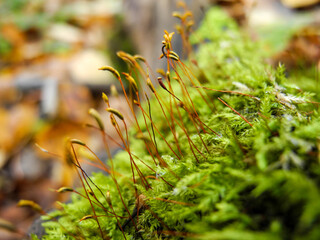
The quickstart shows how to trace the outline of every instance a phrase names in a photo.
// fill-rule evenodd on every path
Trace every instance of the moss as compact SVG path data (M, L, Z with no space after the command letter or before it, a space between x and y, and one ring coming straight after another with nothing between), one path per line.
M137 228L129 221L122 233L116 219L100 207L94 206L104 236L116 239L173 239L320 239L320 198L319 191L320 177L319 156L320 120L317 105L311 104L312 94L301 90L286 77L284 66L273 69L264 63L264 54L257 43L251 42L223 12L215 8L209 11L201 27L191 36L191 42L198 47L194 57L199 67L189 64L188 69L198 74L199 79L207 89L191 88L186 68L180 64L176 74L171 70L172 77L178 74L184 79L194 106L202 122L206 124L204 128L195 127L189 112L173 107L173 98L163 89L156 90L180 125L176 124L176 132L182 156L173 154L164 140L165 138L174 152L178 153L178 148L172 133L156 99L151 100L152 117L164 139L156 132L155 137L159 154L168 167L155 166L151 157L142 141L134 138L139 131L133 128L130 132L130 151L137 156L136 163L144 176L149 176L148 182L152 188L146 189L139 179L133 185L129 154L124 151L116 155L113 161L117 172L121 174L117 179L123 199L130 212L134 210L137 192L145 197L145 204L140 213ZM74 194L70 203L61 205L63 208L50 214L60 222L50 221L44 223L47 234L43 239L102 239L97 223L94 219L79 221L85 216L94 214L87 199ZM112 178L99 173L90 177L101 191L92 185L93 190L101 205L108 206L110 201L118 216L128 216ZM180 83L172 81L172 91L185 102L189 101ZM151 126L148 120L148 129L140 115L139 121L141 130L147 135ZM199 96L199 92L208 100L208 104ZM109 200L104 195L108 190L110 194ZM123 224L127 219L118 219ZM169 117L170 111L165 114Z

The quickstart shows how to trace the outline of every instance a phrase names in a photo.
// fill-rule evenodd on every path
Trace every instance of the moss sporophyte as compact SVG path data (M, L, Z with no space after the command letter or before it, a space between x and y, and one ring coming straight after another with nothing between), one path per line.
M285 77L283 65L274 70L264 63L264 56L259 43L251 41L224 12L214 8L209 10L200 28L191 34L189 18L191 14L173 14L182 21L179 30L185 46L197 46L197 52L188 47L189 60L183 62L172 48L173 33L165 32L161 57L167 64L166 70L159 71L161 78L155 76L145 59L122 52L117 55L129 65L130 72L121 74L109 65L99 69L111 72L121 85L133 119L128 118L117 109L110 105L107 94L102 94L110 120L121 141L114 140L108 133L98 112L92 109L89 113L95 121L108 155L107 163L96 156L94 164L105 171L88 176L79 163L75 146L92 150L84 143L76 139L66 141L65 158L77 171L83 187L77 190L68 187L60 188L57 193L73 192L70 203L60 203L61 209L47 214L42 212L46 234L42 239L235 239L320 239L320 195L319 191L320 177L320 135L319 96L305 91ZM112 157L109 148L111 141L124 150ZM128 81L129 88L126 93L122 78ZM143 85L148 87L144 90L140 89ZM127 127L129 120L132 128Z

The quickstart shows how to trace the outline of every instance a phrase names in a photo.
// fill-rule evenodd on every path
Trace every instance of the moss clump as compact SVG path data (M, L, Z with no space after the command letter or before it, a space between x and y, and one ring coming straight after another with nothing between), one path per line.
M128 215L112 177L97 173L90 178L101 191L91 184L96 198L109 211L113 208L118 218L94 203L94 210L100 225L100 230L95 218L79 221L85 216L93 216L92 207L86 198L73 194L71 203L62 204L63 210L55 211L51 215L58 218L59 223L52 221L44 223L47 234L43 239L101 239L101 232L106 239L245 239L320 239L320 195L319 191L320 177L319 157L320 139L320 119L317 105L312 103L313 94L302 90L287 79L281 66L275 70L263 63L263 52L258 43L253 43L237 29L237 25L221 11L214 8L208 12L203 24L191 37L192 43L198 46L195 58L198 66L186 63L187 68L180 62L171 64L171 92L185 103L185 108L175 108L174 104L175 98L163 89L158 89L157 94L162 97L168 122L155 98L150 103L158 154L167 166L155 165L153 159L142 140L135 138L138 133L148 134L151 128L150 121L145 126L143 117L138 118L141 131L137 128L130 131L130 152L150 187L145 187L141 176L133 184L129 153L125 151L118 153L113 160L116 171L121 174L116 177L123 200L129 211L133 212L136 205L137 194L143 197L144 204L139 208L139 214L133 215L136 226L128 219ZM175 122L175 137L169 126L170 120ZM198 83L191 72L198 77ZM193 112L192 103L198 115ZM185 85L181 84L181 79L185 80ZM178 81L172 80L178 76ZM187 86L187 93L183 86ZM162 138L155 128L162 134Z

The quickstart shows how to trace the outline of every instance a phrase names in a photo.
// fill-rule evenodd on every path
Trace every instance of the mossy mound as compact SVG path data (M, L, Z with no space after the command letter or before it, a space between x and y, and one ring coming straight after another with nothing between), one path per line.
M136 163L151 188L146 188L141 179L133 185L129 154L125 151L120 152L113 160L117 172L121 174L117 179L123 200L131 213L135 209L136 192L143 197L144 204L135 218L136 228L130 220L126 226L123 226L128 219L113 216L94 203L95 215L87 199L77 194L72 195L72 203L62 204L63 209L50 214L59 219L59 223L52 221L44 223L47 234L43 239L101 239L101 230L106 239L163 239L320 239L320 195L319 191L320 179L320 121L318 105L314 102L319 100L319 96L309 92L305 92L286 77L284 68L273 69L264 63L264 52L259 43L254 43L239 30L234 22L218 9L214 8L207 13L202 25L191 37L191 42L197 47L196 60L197 64L185 63L188 67L176 64L178 72L171 70L172 79L177 75L186 80L185 84L197 114L204 124L204 129L198 128L190 118L190 112L174 108L173 97L162 89L156 90L172 111L167 113L165 117L178 119L175 129L181 152L177 157L173 152L178 153L177 144L157 101L153 99L150 104L152 117L163 138L156 131L155 136L158 153L166 163L166 167L156 166L143 141L136 138L138 130L132 129L130 133L130 151L136 157ZM98 173L90 178L100 190L91 184L95 195L101 204L111 211L110 202L117 216L128 216L112 177ZM186 92L178 81L172 80L172 88L178 99L185 99ZM197 88L187 80L193 77L191 72L197 77L202 88ZM146 134L150 126L149 120L147 128L142 117L139 118L141 130ZM95 218L82 219L82 217L96 215L100 225L100 231ZM170 150L164 139L169 143L174 151ZM109 191L109 198L104 195Z

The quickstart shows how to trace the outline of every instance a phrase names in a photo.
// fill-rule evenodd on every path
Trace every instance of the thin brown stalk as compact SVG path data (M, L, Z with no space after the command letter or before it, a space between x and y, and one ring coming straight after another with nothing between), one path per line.
M206 87L200 86L194 86L194 88L200 88L204 89L218 92L227 93L236 94L246 96L254 99L258 101L260 100L256 97L252 95L247 94L235 91L219 90Z
M222 102L222 103L228 107L238 115L246 122L252 127L254 126L244 117L238 112L224 101L220 98L218 96L218 100Z
M81 174L77 171L78 174L83 188L85 192L92 209L94 216L98 216L96 214L96 212L91 199L90 198L84 183L82 179L84 179L85 180L89 188L92 189L86 180L86 178L82 169L81 170ZM78 160L76 155L75 150L72 144L71 143L71 148L77 165L80 166L80 164ZM104 236L98 219L96 219L97 224L100 232L100 234L103 240Z

